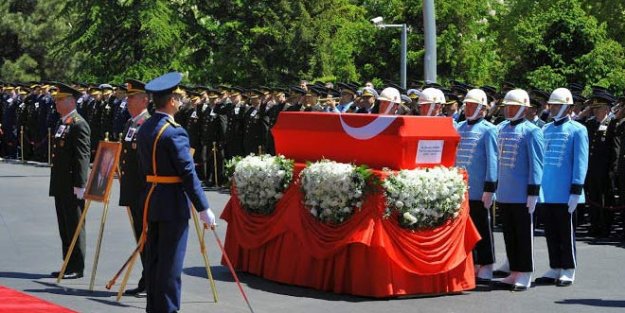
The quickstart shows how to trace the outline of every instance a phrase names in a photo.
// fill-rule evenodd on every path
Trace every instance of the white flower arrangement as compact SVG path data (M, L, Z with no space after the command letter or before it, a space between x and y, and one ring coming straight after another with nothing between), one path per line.
M327 224L340 224L347 220L355 211L361 209L362 205L362 201L367 190L367 182L373 173L365 166L356 166L352 164L339 163L325 159L314 163L310 163L300 174L301 184L301 188L304 194L304 204L309 211L314 217Z
M252 213L267 215L273 212L276 203L283 195L284 190L288 187L292 180L293 176L293 168L294 162L282 156L260 155L261 156L250 155L244 158L234 158L231 165L234 169L233 177L237 192L238 198L245 209Z
M393 212L397 212L399 220L401 226L415 230L437 227L443 224L448 220L458 216L467 188L464 178L457 168L435 167L428 169L402 170L396 173L389 173L388 177L382 182L386 198L386 218L390 217Z

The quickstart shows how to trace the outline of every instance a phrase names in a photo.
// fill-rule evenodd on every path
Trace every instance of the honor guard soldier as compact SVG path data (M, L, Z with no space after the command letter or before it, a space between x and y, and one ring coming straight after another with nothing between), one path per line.
M456 166L466 169L469 179L469 197L470 215L479 232L482 239L478 242L474 250L477 277L478 283L490 283L493 277L493 266L495 259L493 235L491 227L491 222L490 210L493 202L497 184L497 127L483 118L488 110L488 102L486 93L479 89L471 89L463 99L465 109L464 111L466 120L460 123L457 130L461 137L460 143L457 151Z
M588 165L588 136L586 128L578 122L571 120L570 115L573 108L573 96L567 88L557 88L551 95L548 101L550 114L553 122L546 124L543 131L546 148L545 152L542 185L542 207L549 258L549 270L541 277L536 279L536 283L545 284L555 284L559 286L570 286L575 278L576 261L575 250L575 232L572 215L579 203L584 203L583 187Z
M538 201L543 171L543 137L541 129L525 119L525 112L530 105L530 100L526 91L519 89L514 89L507 93L502 102L506 120L498 126L498 171L497 202L501 210L506 251L511 273L500 282L514 291L523 291L528 289L531 284L532 273L534 269L533 258L533 214Z
M150 116L147 110L148 98L144 88L145 84L139 80L130 79L126 81L127 85L127 109L131 117L126 123L123 130L121 139L122 145L122 150L119 167L120 171L119 182L120 180L120 192L119 205L128 207L132 217L132 223L135 239L138 241L141 235L143 227L143 212L144 206L139 195L145 190L146 180L145 176L140 174L137 153L137 134L142 125ZM126 295L133 295L137 297L146 297L145 272L145 251L141 255L141 261L144 269L138 284L137 288L124 291Z
M59 83L57 92L55 96L56 108L61 117L53 133L53 143L51 159L51 170L49 196L54 197L60 235L62 243L63 257L67 254L73 235L77 228L85 203L83 198L89 170L90 148L90 129L88 123L76 112L76 99L82 95L79 91L67 85ZM84 263L86 249L85 226L80 231L77 244L70 257L63 279L74 279L83 277ZM51 277L58 277L59 272L53 272Z
M611 171L609 175L613 192L615 209L620 209L622 213L621 214L625 213L622 211L625 206L625 96L621 96L618 100L618 104L614 108L614 117L610 123L609 127L609 131L613 133L613 141L611 153ZM622 239L625 239L625 230L623 230Z
M181 291L181 275L187 242L190 212L189 202L194 205L205 225L214 227L215 219L196 173L190 150L190 146L187 132L174 121L173 115L182 104L182 90L178 87L183 75L177 72L171 72L148 82L145 86L146 91L151 93L156 111L141 127L138 132L137 145L140 175L146 178L150 189L144 191L144 236L147 229L146 262L147 312L173 312L180 309Z

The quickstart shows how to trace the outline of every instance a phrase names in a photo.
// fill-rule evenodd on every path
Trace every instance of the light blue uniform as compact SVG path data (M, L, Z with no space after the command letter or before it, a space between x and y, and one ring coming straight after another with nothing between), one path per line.
M484 119L480 119L474 122L470 121L464 121L458 124L457 130L461 137L461 140L457 150L456 166L467 169L469 179L469 200L481 200L483 192L495 192L497 181L497 127Z
M497 201L501 203L526 203L528 195L538 196L540 191L540 185L542 181L543 171L543 134L540 128L524 119L512 122L508 121L501 122L498 127L498 162L499 166L498 171L498 176Z
M543 127L543 131L545 143L544 170L542 182L543 194L541 198L541 202L550 203L568 203L569 197L572 194L580 195L580 204L585 202L583 187L588 167L588 161L589 141L586 128L581 124L567 117L557 122L552 122L547 124Z

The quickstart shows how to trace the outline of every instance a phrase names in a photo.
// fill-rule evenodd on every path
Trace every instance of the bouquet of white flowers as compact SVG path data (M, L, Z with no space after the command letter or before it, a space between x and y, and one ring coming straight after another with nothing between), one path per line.
M457 217L467 189L463 176L457 168L436 167L428 169L402 170L397 173L389 173L388 177L382 182L386 198L386 218L390 217L395 210L398 214L400 225L413 230L437 227L445 223L449 219Z
M234 159L232 165L234 169L233 177L239 199L244 208L248 211L252 213L267 215L273 212L276 203L282 196L284 190L288 187L292 180L294 162L282 156L261 155L259 156L251 155L244 158Z
M349 218L355 211L360 209L362 205L362 200L367 190L367 182L372 176L372 171L365 166L357 166L350 164L339 163L325 159L320 161L310 164L300 173L301 187L304 194L304 203L310 213L318 219L325 223L332 224L340 224Z

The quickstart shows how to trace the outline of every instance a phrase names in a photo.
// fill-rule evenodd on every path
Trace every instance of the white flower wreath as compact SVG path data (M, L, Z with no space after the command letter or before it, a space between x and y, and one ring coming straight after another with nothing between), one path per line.
M234 171L233 175L238 197L243 206L247 211L258 214L269 214L273 212L276 203L283 195L284 190L288 187L292 180L293 174L293 161L281 156L260 155L260 156L251 155L244 158L234 159Z
M389 173L388 177L382 182L386 198L386 210L385 217L390 217L396 210L401 226L414 230L437 227L443 224L448 220L457 217L467 189L463 176L457 168L436 167L428 169L402 170L397 173Z
M325 159L320 161L310 164L300 173L301 187L304 194L304 204L313 216L325 223L332 224L339 224L345 221L357 210L361 208L362 204L362 200L366 192L368 179L371 177L372 173L366 166L356 166L351 164L339 163Z

